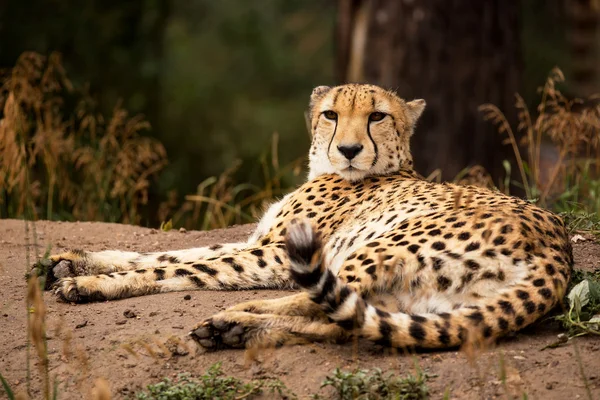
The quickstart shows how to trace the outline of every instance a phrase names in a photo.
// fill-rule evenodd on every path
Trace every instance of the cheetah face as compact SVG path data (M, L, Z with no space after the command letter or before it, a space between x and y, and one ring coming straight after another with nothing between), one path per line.
M359 181L368 176L389 174L403 168L412 168L412 159L410 154L409 139L413 132L415 124L425 106L425 100L416 100L408 103L398 97L393 93L373 85L349 84L332 88L324 86L315 88L311 96L310 109L312 136L312 142L309 159L309 180L322 174L335 173L351 181Z

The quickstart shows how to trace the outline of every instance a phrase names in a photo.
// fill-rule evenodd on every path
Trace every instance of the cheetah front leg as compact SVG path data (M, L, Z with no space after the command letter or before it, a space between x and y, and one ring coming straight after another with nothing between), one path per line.
M281 243L272 243L259 247L249 247L230 255L225 255L189 264L171 264L163 267L147 268L89 276L79 276L62 278L54 285L56 294L64 300L71 302L81 302L111 300L156 293L189 290L229 290L269 288L290 288L290 281L286 263L286 256Z
M89 252L81 250L71 250L58 254L50 256L50 265L45 269L36 264L40 274L46 273L46 289L50 288L56 281L63 278L115 273L145 268L153 268L162 267L174 264L192 264L198 261L233 253L247 247L248 243L230 243L228 244L220 244L203 247L171 251L143 253L114 250L110 250L95 252Z

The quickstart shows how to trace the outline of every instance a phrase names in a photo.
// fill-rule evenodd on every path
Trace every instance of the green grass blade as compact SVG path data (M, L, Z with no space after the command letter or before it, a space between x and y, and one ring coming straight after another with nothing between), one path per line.
M5 391L7 395L9 400L14 400L15 398L14 394L8 383L4 377L0 373L0 380Z

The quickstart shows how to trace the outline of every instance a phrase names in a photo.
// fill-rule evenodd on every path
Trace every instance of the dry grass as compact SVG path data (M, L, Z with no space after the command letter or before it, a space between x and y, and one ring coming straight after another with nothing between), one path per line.
M506 143L511 145L515 155L522 186L528 199L537 201L540 205L562 211L571 210L576 208L596 213L600 211L600 137L600 95L594 95L587 99L569 99L557 87L564 82L564 74L556 67L550 73L544 86L539 89L541 99L534 116L528 109L521 95L516 94L516 106L518 113L518 126L513 129L502 112L495 105L485 104L480 107L485 119L493 122L497 127L499 133L507 136ZM557 159L552 163L544 162L543 149L547 145L554 149ZM504 184L503 190L508 193L508 185ZM508 173L510 173L510 164L505 164Z
M260 162L262 173L262 185L236 182L235 173L242 165L240 161L217 177L210 177L199 184L195 194L187 195L183 204L178 208L175 194L171 194L171 199L162 205L158 218L164 222L168 219L172 209L176 209L172 217L172 222L174 226L207 230L226 227L235 224L247 223L256 221L271 202L293 189L286 183L297 179L301 173L304 158L298 159L285 166L280 165L278 157L278 136L276 132L272 137L271 149L262 156Z
M150 125L140 116L131 117L118 104L109 119L96 112L94 103L89 95L83 91L75 89L67 77L57 53L46 58L36 53L28 52L21 55L13 69L0 74L0 108L3 112L0 121L0 187L0 217L20 217L24 215L31 200L33 218L118 221L122 222L139 223L139 207L146 203L151 178L167 164L165 150L159 142L139 135L140 131L148 129Z

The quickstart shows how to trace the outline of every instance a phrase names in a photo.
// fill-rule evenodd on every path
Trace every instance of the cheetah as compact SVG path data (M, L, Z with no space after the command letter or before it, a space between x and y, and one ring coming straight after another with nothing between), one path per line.
M242 303L210 317L191 329L190 336L201 346L209 349L271 346L316 341L342 341L360 337L389 347L442 349L460 346L475 340L494 340L534 323L560 301L570 278L574 261L565 225L559 217L524 200L480 187L428 182L414 172L409 142L426 102L422 100L405 101L392 92L373 85L349 84L333 87L315 87L309 101L311 136L308 181L269 208L246 243L233 243L185 250L148 253L112 251L90 252L76 250L53 256L46 283L63 301L81 303L185 290L302 289L287 297Z

